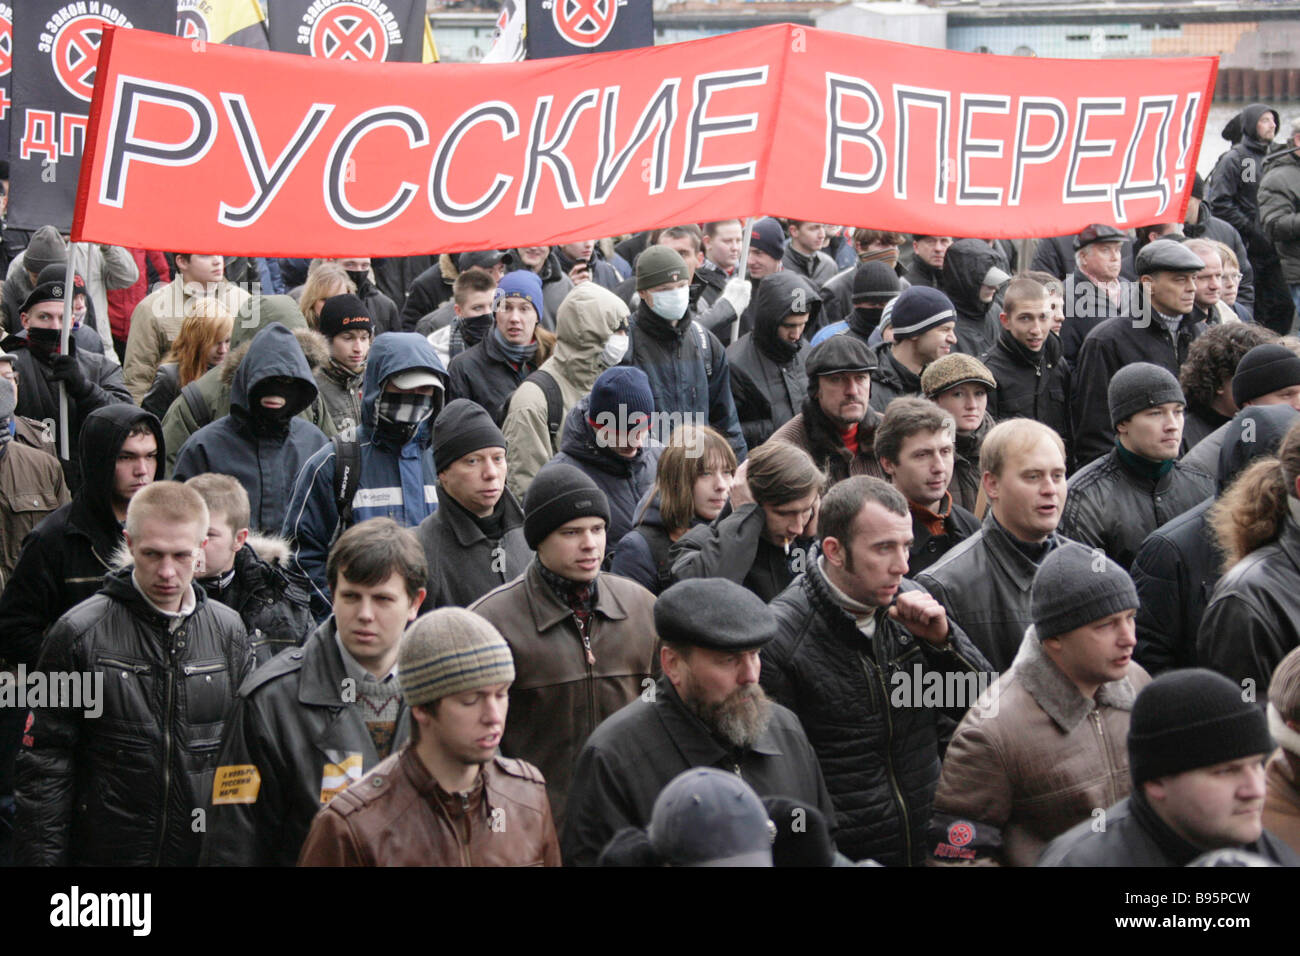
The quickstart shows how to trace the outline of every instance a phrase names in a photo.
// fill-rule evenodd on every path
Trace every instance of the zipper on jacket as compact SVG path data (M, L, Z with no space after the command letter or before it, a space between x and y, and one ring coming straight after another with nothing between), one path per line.
M168 807L170 796L171 760L171 732L174 704L175 676L174 657L176 650L174 645L175 635L171 634L173 644L166 664L166 703L163 716L163 798L157 849L154 862L155 867L161 865L161 858L166 838Z
M911 834L906 804L898 784L893 765L892 742L893 732L888 690L884 680L882 669L864 656L864 666L870 679L873 673L881 688L881 711L885 715L886 725L885 760L890 786L899 809L905 843L906 865L911 866ZM879 650L880 644L873 635L873 649Z
M1107 786L1109 798L1109 805L1113 806L1120 799L1114 788L1115 770L1108 745L1105 737L1103 723L1099 708L1095 706L1089 716L1092 720L1097 734L1099 743L1107 770Z

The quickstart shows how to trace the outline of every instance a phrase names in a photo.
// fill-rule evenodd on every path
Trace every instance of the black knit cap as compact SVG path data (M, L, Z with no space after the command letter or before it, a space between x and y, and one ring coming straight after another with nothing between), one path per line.
M1140 691L1133 705L1128 736L1129 765L1135 788L1143 782L1247 757L1268 754L1274 747L1264 711L1255 703L1244 700L1242 688L1222 675L1200 667L1165 672Z
M609 524L610 514L606 496L588 476L576 467L561 463L553 463L545 466L537 473L526 492L524 506L524 530L526 542L534 552L543 540L556 529L570 521L585 517L601 517Z
M485 448L507 448L506 438L486 410L475 401L461 398L448 403L439 413L434 421L432 449L436 472L441 472L463 456Z
M880 261L869 261L858 264L854 273L851 300L854 304L871 303L883 304L899 294L901 288L899 278L892 268Z
M1173 402L1186 405L1186 401L1178 380L1166 368L1147 362L1134 362L1125 366L1114 374L1108 388L1108 403L1112 426L1116 426L1139 412L1163 404Z
M694 578L680 581L664 591L654 603L654 618L656 631L661 640L670 644L702 647L727 652L751 650L763 646L777 635L776 619L764 601L747 588L723 578Z
M1034 575L1031 590L1031 618L1039 641L1058 636L1120 612L1137 609L1139 601L1134 583L1126 571L1102 552L1075 542L1068 542L1048 553Z
M1284 346L1274 343L1264 343L1251 348L1239 362L1232 380L1232 391L1234 400L1239 407L1269 393L1300 384L1300 357Z
M359 297L349 293L345 293L327 298L323 304L318 321L318 331L327 338L331 338L345 331L354 331L359 330L373 333L373 321L368 309Z

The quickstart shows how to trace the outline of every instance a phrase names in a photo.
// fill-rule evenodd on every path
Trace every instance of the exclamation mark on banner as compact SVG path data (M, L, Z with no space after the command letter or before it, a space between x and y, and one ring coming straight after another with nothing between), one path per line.
M1182 171L1177 173L1175 177L1175 193L1181 193L1186 183L1186 159L1190 147L1193 127L1195 122L1200 97L1200 93L1190 93L1183 115L1180 132L1180 150L1176 164L1175 169Z

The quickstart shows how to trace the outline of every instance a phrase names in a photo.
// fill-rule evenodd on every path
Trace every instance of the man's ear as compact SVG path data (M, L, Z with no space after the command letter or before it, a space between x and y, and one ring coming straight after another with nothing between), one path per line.
M247 541L250 534L250 528L245 528L238 531L235 536L236 549L242 548Z
M413 599L411 608L408 614L408 622L412 622L419 616L421 607L425 599L427 592L426 588L420 588Z
M985 495L989 502L993 502L997 500L999 492L999 479L995 474L989 471L984 471L981 476L981 482Z
M823 537L820 541L820 548L827 561L838 568L843 568L844 564L845 549L841 541L834 537Z
M893 479L895 469L894 465L887 458L879 457L878 461L882 470L888 479Z
M677 650L668 644L661 642L660 653L661 670L675 687L679 687L684 666L684 658Z

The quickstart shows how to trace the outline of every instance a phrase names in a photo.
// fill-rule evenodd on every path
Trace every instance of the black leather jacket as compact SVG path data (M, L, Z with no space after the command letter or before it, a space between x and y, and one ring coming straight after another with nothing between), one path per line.
M952 619L958 622L976 647L997 671L1007 671L1018 652L1027 628L1032 622L1030 610L1030 589L1038 566L1012 542L1010 535L996 520L990 510L986 515L980 531L955 547L929 569L917 575L916 581L942 603ZM1048 537L1045 555L1066 541L1056 533Z
M1069 479L1067 496L1058 532L1091 547L1098 547L1123 568L1129 570L1143 541L1152 531L1215 494L1214 478L1176 462L1173 469L1155 481L1137 474L1122 462L1115 448L1109 454L1089 464Z
M223 587L219 578L201 582L209 597L235 610L244 622L257 666L265 663L286 648L301 645L316 625L311 612L307 585L284 567L288 554L288 546L279 540L259 537L251 539L236 555L232 579ZM260 545L266 553L266 558L257 552ZM278 550L284 553L277 559L274 553Z
M294 865L314 818L328 799L377 765L381 758L357 709L344 700L347 673L337 643L333 617L318 627L303 646L277 656L271 663L254 671L239 689L239 699L225 735L220 762L221 767L256 766L261 782L252 803L220 803L211 807L201 862L205 865ZM391 748L395 753L409 737L409 709L402 703Z
M1218 671L1236 682L1253 678L1257 700L1263 705L1273 671L1288 652L1300 644L1300 527L1292 517L1287 517L1277 541L1256 549L1232 567L1219 581L1204 614L1196 642L1197 662L1202 666Z
M64 615L49 631L37 667L44 672L87 673L102 678L102 713L92 720L81 707L33 707L17 763L15 859L22 865L193 866L199 858L201 832L195 828L195 811L207 809L223 730L233 708L236 690L251 666L251 652L243 624L232 610L209 600L195 587L196 609L174 629L134 586L129 568L107 575L102 590Z
M888 618L886 609L876 611L874 636L868 639L848 613L833 601L825 576L816 562L770 604L779 625L779 635L762 649L761 683L771 697L798 715L816 754L836 811L837 847L852 860L871 858L885 865L918 865L927 854L926 836L940 770L940 714L959 721L965 708L945 710L917 705L911 694L897 707L900 685L925 673L964 675L990 670L988 663L950 617L948 645L939 650ZM918 590L918 585L904 578L900 591Z

